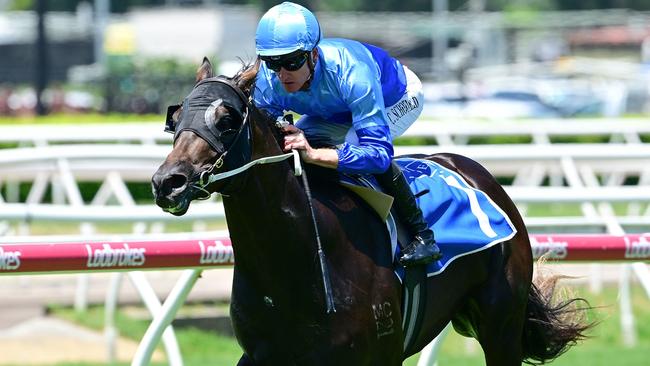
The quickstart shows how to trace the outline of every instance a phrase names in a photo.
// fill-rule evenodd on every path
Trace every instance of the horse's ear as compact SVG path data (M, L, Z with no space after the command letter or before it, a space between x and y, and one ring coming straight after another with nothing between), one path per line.
M201 65L197 70L196 78L196 82L198 82L205 79L213 77L213 73L212 66L208 58L206 57L205 56Z
M235 76L235 80L237 85L241 90L247 92L245 93L250 93L250 89L255 81L255 76L256 76L260 66L260 59L258 58L255 63L244 67L244 68L239 74Z

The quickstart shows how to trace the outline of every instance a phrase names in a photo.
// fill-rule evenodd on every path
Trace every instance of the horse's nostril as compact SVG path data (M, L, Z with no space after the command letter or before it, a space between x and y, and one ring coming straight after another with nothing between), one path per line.
M152 180L154 195L158 197L166 197L170 195L175 190L186 185L187 179L184 175L180 174L171 174L161 179L157 176Z
M172 174L172 175L165 179L164 184L166 189L170 192L175 189L182 187L186 184L187 180L187 177L181 174Z

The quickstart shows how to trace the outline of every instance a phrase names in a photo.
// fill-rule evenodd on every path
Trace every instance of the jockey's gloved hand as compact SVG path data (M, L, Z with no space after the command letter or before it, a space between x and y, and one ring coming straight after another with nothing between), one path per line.
M293 115L291 114L287 114L285 115L277 118L276 123L277 128L281 128L285 127L289 125L293 125L294 124Z

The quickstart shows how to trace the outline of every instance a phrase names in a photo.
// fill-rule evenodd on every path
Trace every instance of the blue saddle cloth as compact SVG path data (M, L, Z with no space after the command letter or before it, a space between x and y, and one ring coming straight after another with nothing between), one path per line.
M416 197L425 219L434 232L436 241L443 254L441 259L428 265L427 270L428 276L433 276L442 272L452 261L463 256L487 249L497 244L510 239L516 234L516 230L506 214L483 192L470 186L460 175L432 161L409 158L400 158L395 160L402 170ZM403 268L397 266L396 273L402 280L404 273ZM395 258L399 258L400 254L399 246L395 245Z

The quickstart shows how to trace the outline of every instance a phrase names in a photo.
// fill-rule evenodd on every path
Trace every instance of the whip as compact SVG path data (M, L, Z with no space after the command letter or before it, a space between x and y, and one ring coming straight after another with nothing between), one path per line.
M323 281L325 297L327 309L327 314L336 312L333 296L330 278L325 256L321 243L320 236L312 202L312 197L307 177L306 171L303 168L302 175L302 179L310 210L315 233L321 270L322 280Z
M331 313L336 312L333 296L333 294L329 272L324 251L323 250L317 223L312 201L312 196L305 169L300 166L300 157L296 150L291 150L294 154L295 175L301 175L304 188L306 194L316 238L321 275L322 279L327 310L326 313ZM276 120L276 126L280 128L293 123L293 115L286 115Z

